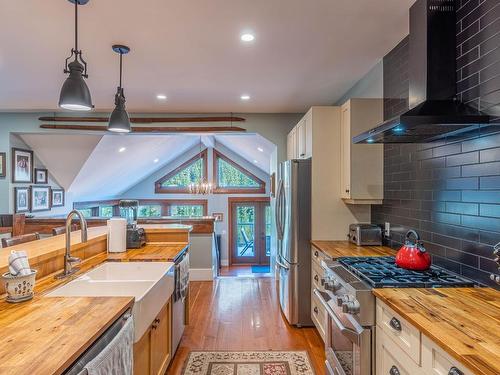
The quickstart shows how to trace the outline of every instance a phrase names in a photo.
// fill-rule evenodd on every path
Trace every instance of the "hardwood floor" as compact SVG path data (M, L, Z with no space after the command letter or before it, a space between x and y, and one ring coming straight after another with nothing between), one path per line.
M252 267L247 265L233 265L231 266L225 266L221 267L220 272L220 276L241 277L273 277L272 273L252 273Z
M317 375L324 374L324 363L325 359L323 343L315 328L295 328L288 325L281 314L277 297L276 283L274 278L236 278L223 277L211 282L190 282L190 324L186 329L180 345L167 373L173 375L181 374L184 362L191 350L229 350L233 351L248 350L307 350Z

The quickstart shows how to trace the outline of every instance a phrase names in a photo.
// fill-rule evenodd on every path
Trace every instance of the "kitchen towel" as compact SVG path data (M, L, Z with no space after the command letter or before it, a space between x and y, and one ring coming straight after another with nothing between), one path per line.
M80 374L97 375L133 375L133 354L134 326L133 319L131 316L120 331L106 347L103 351L96 356L93 360L86 365Z
M175 275L174 282L175 287L174 292L174 302L178 301L178 300L186 297L189 284L189 254L186 254L182 260L182 261L175 265L176 269L175 269L174 277Z
M26 276L32 273L27 256L26 251L12 251L8 258L9 266L9 271L12 276Z
M108 233L108 252L113 253L122 252L126 252L127 222L125 218L113 218L107 221Z

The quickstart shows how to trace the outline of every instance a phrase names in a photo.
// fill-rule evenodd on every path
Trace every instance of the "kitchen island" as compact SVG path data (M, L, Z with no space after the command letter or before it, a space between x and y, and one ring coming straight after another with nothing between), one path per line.
M81 243L79 232L72 232L72 254L76 256L88 254L80 266L80 270L66 279L58 280L53 277L61 269L64 251L64 235L15 246L8 249L26 250L32 266L39 271L34 298L30 301L18 304L6 303L3 295L0 304L0 359L0 373L20 375L37 373L50 374L60 374L72 364L108 328L127 310L134 305L134 297L48 297L48 293L109 260L114 262L130 260L138 256L140 261L173 261L188 250L189 242L166 242L162 244L147 244L141 249L130 250L126 253L114 254L106 254L107 231L105 227L89 228L88 243ZM189 234L190 226L184 228L162 226L163 233L185 231ZM0 261L0 267L6 268L8 256L3 252ZM54 265L49 269L47 265Z

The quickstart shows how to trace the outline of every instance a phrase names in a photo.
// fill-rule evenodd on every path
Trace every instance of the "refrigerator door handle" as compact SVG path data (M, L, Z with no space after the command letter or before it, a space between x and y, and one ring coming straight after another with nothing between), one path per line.
M282 263L277 259L276 258L276 262L278 266L286 270L290 270L290 268Z
M283 182L281 179L278 184L277 193L276 210L275 214L276 218L276 223L278 239L283 239L283 226L281 221L282 213L282 207L283 209L282 202Z

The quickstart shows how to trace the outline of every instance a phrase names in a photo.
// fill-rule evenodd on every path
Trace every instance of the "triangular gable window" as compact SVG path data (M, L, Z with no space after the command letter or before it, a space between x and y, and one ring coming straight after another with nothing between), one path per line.
M218 151L214 150L214 180L216 183L215 193L265 193L265 182L260 179L253 174Z
M203 180L207 175L207 149L200 154L197 155L186 162L157 181L155 183L155 193L189 193L189 184L193 183L197 183Z

